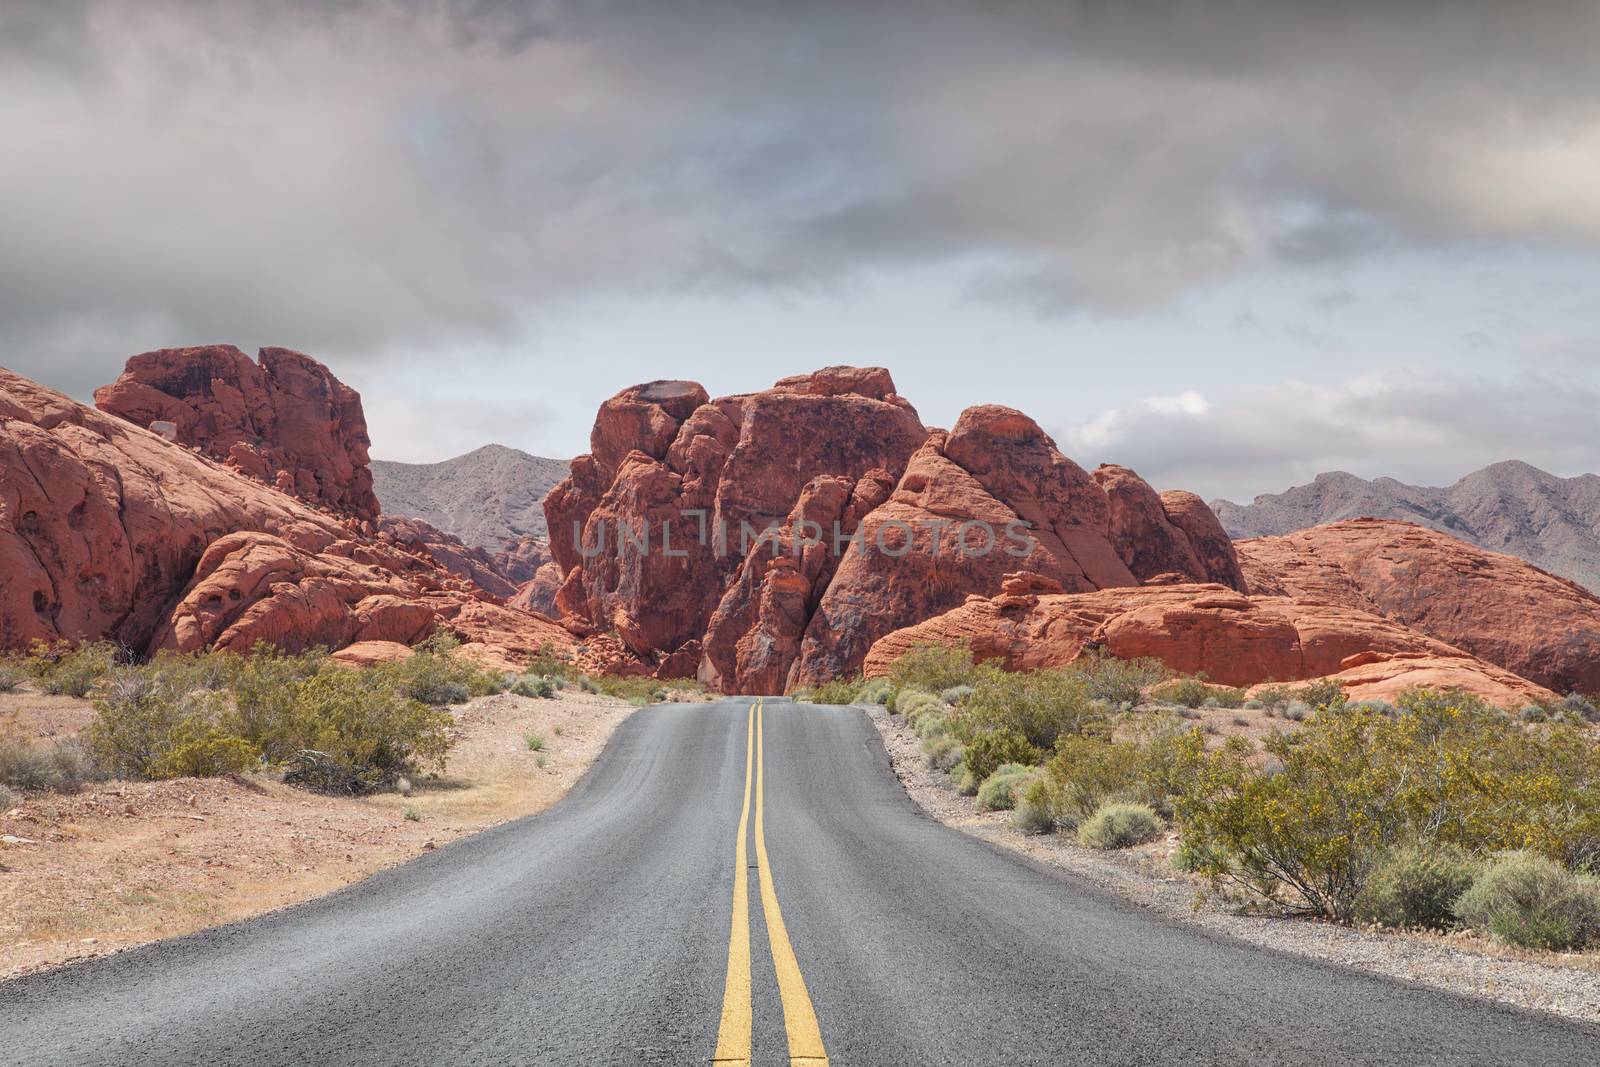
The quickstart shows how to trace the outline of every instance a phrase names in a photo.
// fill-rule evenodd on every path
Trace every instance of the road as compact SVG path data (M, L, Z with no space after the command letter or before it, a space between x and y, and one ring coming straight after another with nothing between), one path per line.
M260 918L0 985L0 1064L132 1064L695 1064L709 1061L854 1065L1191 1064L1586 1064L1600 1063L1600 1031L1265 951L1153 916L1100 891L951 830L923 815L900 788L871 722L857 709L798 705L768 697L758 718L750 700L652 707L631 717L570 795L547 812L450 845L323 899Z

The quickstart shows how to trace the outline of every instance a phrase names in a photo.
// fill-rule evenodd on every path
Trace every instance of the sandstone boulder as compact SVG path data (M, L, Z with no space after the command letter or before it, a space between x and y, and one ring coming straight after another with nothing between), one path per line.
M426 554L451 573L473 583L476 587L493 596L505 599L516 596L518 586L500 571L495 562L483 549L466 545L459 539L419 519L382 515L377 524L378 538L416 553Z
M171 424L176 441L194 447L257 480L280 487L307 501L359 519L375 521L379 512L368 459L369 438L359 395L311 357L283 348L262 348L257 363L230 344L153 351L132 357L118 381L95 391L97 407L145 428L159 422Z
M1146 586L1076 594L1037 592L1035 584L1017 579L995 598L973 597L954 610L883 637L874 644L863 666L868 677L885 674L893 661L918 644L968 644L978 659L998 661L1008 669L1027 670L1065 666L1091 647L1122 658L1154 657L1182 674L1204 673L1215 683L1238 686L1338 677L1353 698L1386 698L1413 685L1453 684L1505 706L1553 696L1536 684L1393 621L1359 610L1268 596L1248 596L1218 584Z
M1355 608L1383 615L1557 691L1600 692L1600 598L1570 581L1555 577L1520 559L1482 549L1433 530L1398 520L1359 519L1325 525L1287 535L1238 542L1238 550L1251 589Z

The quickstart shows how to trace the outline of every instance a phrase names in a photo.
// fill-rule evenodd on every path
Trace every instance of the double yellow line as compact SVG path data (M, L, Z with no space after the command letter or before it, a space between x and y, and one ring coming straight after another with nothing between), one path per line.
M750 1065L752 1052L752 1000L747 837L754 780L755 842L762 905L782 1006L791 1065L826 1065L828 1061L816 1016L781 914L764 838L764 765L762 747L762 701L758 701L750 707L747 725L746 779L734 861L733 909L721 1019L713 1062Z

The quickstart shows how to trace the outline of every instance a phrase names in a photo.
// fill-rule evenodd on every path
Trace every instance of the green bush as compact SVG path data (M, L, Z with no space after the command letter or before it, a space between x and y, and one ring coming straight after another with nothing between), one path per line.
M448 634L436 634L423 644L416 647L410 657L372 669L388 673L397 687L408 696L425 704L437 705L460 704L475 696L487 695L500 691L501 681L498 676L455 654L460 642Z
M548 677L533 675L524 675L516 680L510 687L510 692L516 695L525 697L546 699L554 697L557 686L555 680Z
M1298 733L1273 735L1264 744L1271 761L1265 768L1251 761L1249 747L1237 738L1202 759L1177 805L1184 835L1215 859L1207 872L1288 907L1346 921L1354 917L1355 903L1383 855L1403 841L1453 845L1474 855L1523 846L1565 862L1576 862L1600 835L1600 751L1582 731L1561 724L1530 730L1480 701L1462 694L1418 691L1401 696L1397 715L1347 704L1313 716Z
M939 695L941 701L948 705L955 706L961 704L973 695L975 691L973 686L964 684L951 687L942 691Z
M120 651L108 642L96 642L74 646L64 642L51 645L37 643L27 662L28 669L36 678L41 692L54 695L65 695L80 698L87 696L94 687L118 662Z
M1152 698L1165 703L1175 704L1190 708L1199 708L1206 705L1208 701L1214 701L1212 707L1239 708L1247 697L1242 689L1210 684L1205 681L1204 674L1192 677L1177 678L1156 687L1152 692Z
M0 816L9 810L16 804L16 797L4 786L0 784Z
M286 779L332 792L363 793L390 786L402 775L414 772L420 766L442 767L450 742L448 730L453 721L449 713L412 698L402 690L372 683L362 672L330 669L303 681L296 703L296 723L299 748Z
M1161 813L1171 813L1174 798L1186 789L1188 778L1203 758L1205 746L1202 732L1173 717L1144 722L1137 737L1115 741L1099 735L1062 737L1053 756L1044 766L1048 800L1055 822L1066 827L1077 827L1108 801L1123 800L1144 804Z
M559 653L552 644L547 642L541 645L528 662L524 669L524 675L532 675L546 677L561 681L574 681L579 673L576 667Z
M95 700L96 713L89 730L90 743L99 761L113 774L120 777L166 778L239 772L259 758L260 748L242 736L240 723L227 694L189 686L185 671L176 669L164 674L161 663L115 671L102 685Z
M1104 708L1093 700L1087 683L1081 675L1068 671L1040 670L1015 673L993 671L980 676L974 691L958 714L959 727L954 731L964 740L971 740L984 731L1012 730L1043 751L1053 748L1060 737L1103 725L1105 720Z
M1032 744L1018 730L1007 728L977 734L966 744L965 763L979 781L986 780L1003 765L1014 764L1033 766L1045 761L1045 752Z
M1050 834L1056 827L1049 800L1048 792L1044 780L1036 779L1023 790L1021 799L1017 802L1012 821L1022 832L1032 835Z
M947 709L945 704L936 696L924 690L912 688L897 690L895 709L897 713L905 717L908 723L914 726L917 720L925 715L944 715Z
M888 679L880 677L868 680L863 683L855 694L853 702L858 703L882 705L886 704L893 690L892 686Z
M0 657L0 693L8 693L16 690L28 677L28 673L24 667L10 656Z
M1001 766L983 780L976 792L977 804L981 810L1012 810L1037 773L1037 768L1019 764L1009 763Z
M660 680L648 677L625 677L610 675L586 676L579 683L586 691L595 692L621 699L640 707L665 700L668 690ZM687 687L693 683L680 681L673 684Z
M940 771L949 771L962 761L963 755L962 745L955 739L946 735L939 735L928 740L923 747L930 766Z
M74 792L85 782L97 777L93 763L81 744L75 740L55 739L34 741L18 738L0 737L0 784L15 789L34 791ZM0 812L10 806L0 803Z
M864 683L859 677L833 679L816 686L799 691L796 695L797 699L809 703L829 705L847 705L855 703Z
M1390 850L1376 864L1356 899L1355 917L1364 922L1395 928L1418 928L1449 929L1457 924L1456 902L1472 885L1481 865L1464 851L1449 845L1406 843Z
M1308 683L1298 688L1294 694L1294 698L1319 711L1337 707L1343 704L1345 700L1342 684L1335 678L1323 678Z
M1161 833L1161 821L1154 811L1144 805L1121 802L1113 802L1103 805L1078 827L1078 841L1087 847L1103 850L1126 848L1153 840Z
M955 783L956 791L963 796L976 796L982 781L972 772L964 760L951 769L950 774Z
M1172 672L1158 660L1150 659L1123 660L1104 652L1094 652L1083 655L1071 666L1086 679L1092 698L1103 701L1115 708L1128 708L1138 705L1143 699L1146 691L1170 678Z
M920 715L913 720L913 732L920 738L927 740L947 735L949 731L947 716L937 713L929 712Z
M1557 951L1580 949L1600 941L1600 880L1576 874L1545 857L1525 852L1514 852L1503 856L1483 871L1456 903L1456 913L1468 924L1514 945Z
M525 738L526 746L531 751L541 751L544 747L544 740L542 736L536 733L529 733Z
M950 688L970 683L979 670L974 663L970 647L963 642L953 645L918 644L890 665L889 680L896 689L917 688L933 693L938 693Z

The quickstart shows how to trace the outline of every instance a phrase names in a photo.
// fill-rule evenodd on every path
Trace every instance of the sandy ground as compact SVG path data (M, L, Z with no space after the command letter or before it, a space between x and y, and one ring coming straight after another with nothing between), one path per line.
M1206 893L1205 883L1179 872L1170 862L1177 845L1175 834L1136 849L1105 853L1085 848L1066 835L1028 836L1013 828L1009 812L979 812L974 799L958 795L946 774L930 769L922 755L921 741L900 721L876 706L866 709L880 732L896 773L914 802L945 824L1081 878L1161 914L1270 949L1313 957L1422 985L1552 1013L1591 1023L1600 1023L1600 953L1564 954L1532 952L1503 946L1478 935L1358 930L1315 921L1249 913L1239 902ZM1206 721L1222 720L1212 734L1255 733L1259 724L1234 728L1233 717L1259 718L1261 713L1207 709Z
M411 796L391 792L364 798L327 798L262 777L93 783L77 794L31 793L0 817L0 847L0 979L265 912L331 891L453 839L544 809L561 797L596 758L616 726L636 709L613 698L564 690L554 700L503 695L480 698L455 709L457 738L443 775L416 779ZM87 725L91 712L87 702L27 693L0 694L0 731L33 736L71 736ZM528 734L542 738L542 750L530 750Z

